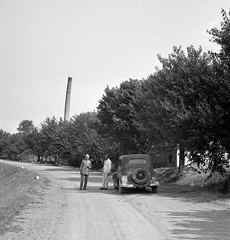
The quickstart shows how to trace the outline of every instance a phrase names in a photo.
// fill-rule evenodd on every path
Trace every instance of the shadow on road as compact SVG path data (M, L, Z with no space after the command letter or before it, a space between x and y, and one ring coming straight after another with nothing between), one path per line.
M230 233L230 228L229 230L230 222L230 211L220 210L212 210L208 211L203 211L181 212L166 212L172 220L174 218L177 223L175 224L176 228L172 230L172 234L176 236L176 239L185 239L185 236L187 236L186 239L200 239L204 240L229 239ZM182 219L182 221L178 221L178 217Z

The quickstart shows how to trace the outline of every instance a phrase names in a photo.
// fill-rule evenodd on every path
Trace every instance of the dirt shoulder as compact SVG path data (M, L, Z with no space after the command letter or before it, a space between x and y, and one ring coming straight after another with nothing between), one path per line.
M222 205L225 207L230 207L230 173L228 170L225 176L222 176L216 172L211 179L208 179L208 174L203 173L199 173L191 168L185 168L183 174L180 178L177 178L177 168L162 168L157 170L158 175L161 182L161 187L166 189L169 188L174 191L171 193L183 194L187 194L187 196L192 198L194 197L198 198L202 201L211 202L215 204Z

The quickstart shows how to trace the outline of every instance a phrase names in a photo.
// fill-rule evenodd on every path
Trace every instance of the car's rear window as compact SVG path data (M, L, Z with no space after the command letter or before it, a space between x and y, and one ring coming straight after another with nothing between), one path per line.
M129 161L129 165L138 164L146 164L146 160L144 159L132 159Z

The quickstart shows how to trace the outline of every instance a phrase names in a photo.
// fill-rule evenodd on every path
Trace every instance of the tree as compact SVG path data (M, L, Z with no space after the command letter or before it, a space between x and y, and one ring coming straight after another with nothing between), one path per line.
M218 128L220 136L217 138L222 138L221 145L225 147L227 151L230 151L230 134L229 136L230 130L230 33L230 11L227 15L226 10L222 9L221 12L223 20L220 24L222 28L218 29L215 27L207 31L212 37L211 41L212 41L220 45L220 53L215 53L211 52L215 73L215 78L218 82L218 88L212 94L218 101L218 107L221 111L221 114L219 115L218 122L216 127Z
M42 155L46 157L53 157L57 158L58 156L62 154L64 145L62 140L61 137L62 128L61 128L60 124L55 117L51 117L53 118L46 118L40 125L40 148L42 151Z
M8 159L12 159L17 160L15 159L21 160L21 155L24 151L26 147L25 148L25 144L21 134L17 133L15 134L10 134L9 136L9 140L8 144L6 148L6 152L8 156Z
M226 10L222 9L221 12L223 20L220 24L220 29L215 27L207 31L212 37L211 41L212 41L220 45L220 52L218 53L211 52L213 63L214 73L213 77L217 83L217 87L212 92L212 97L215 101L214 102L217 115L215 119L215 123L213 127L214 128L212 140L209 145L209 155L203 157L203 162L208 157L211 159L210 164L212 169L224 173L226 167L229 167L230 140L230 79L230 25L230 11L227 15Z
M181 48L173 47L173 53L166 58L159 57L159 59L162 64L162 69L158 71L147 79L146 86L147 91L146 98L146 106L142 109L141 113L145 121L146 131L148 128L149 137L157 148L174 148L179 144L180 152L180 163L179 174L182 173L186 152L191 151L191 149L196 149L200 146L196 143L204 140L204 133L207 128L203 129L207 123L206 115L204 116L204 111L209 112L210 105L207 102L210 92L207 93L208 87L213 84L207 84L211 78L212 74L209 56L205 53L203 53L201 46L197 51L193 46L187 47L187 56Z
M0 156L4 158L12 159L16 160L17 159L21 160L23 152L27 149L27 146L25 144L24 140L23 135L19 133L13 134L8 133L0 129Z
M4 131L1 128L0 131L0 155L2 158L6 158L7 156L7 146L9 145L10 133L8 133Z
M230 73L230 41L229 43L230 37L230 12L227 14L225 10L223 9L222 8L221 12L223 20L220 24L221 26L221 28L219 29L215 27L214 26L211 30L207 30L207 31L212 37L210 41L217 43L221 48L219 53L212 53L214 60L218 62L221 66L220 70L224 71L221 75L224 73Z
M29 120L24 120L19 123L19 127L17 128L18 132L19 130L18 135L20 135L21 143L21 148L23 145L23 149L20 150L22 150L19 157L23 159L31 159L32 156L33 158L33 154L36 154L34 145L35 143L34 141L32 146L31 142L32 144L32 139L30 139L32 136L36 131L36 129L33 124L33 121Z
M98 161L102 156L107 149L107 144L98 132L100 126L100 122L97 116L97 112L87 112L85 113L81 113L80 115L76 115L71 118L69 127L68 131L69 131L68 137L71 148L71 152L75 158L74 165L79 166L82 159L87 152L94 161Z
M145 140L143 129L140 123L138 114L141 108L140 101L142 97L142 81L129 79L129 81L122 82L119 87L109 89L108 85L105 91L105 93L102 98L99 102L98 111L98 117L100 120L104 130L104 136L109 137L120 146L120 154L131 153L137 153L146 151L146 138Z
M37 127L32 128L27 134L25 134L23 138L26 145L28 149L30 149L32 154L37 156L39 162L41 155L42 157L43 152L41 144L41 135Z
M19 127L16 129L20 132L29 132L34 128L33 121L29 120L24 120L19 123Z

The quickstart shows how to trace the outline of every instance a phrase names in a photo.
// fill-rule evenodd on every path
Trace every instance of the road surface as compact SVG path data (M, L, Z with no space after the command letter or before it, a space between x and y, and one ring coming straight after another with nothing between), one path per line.
M221 239L230 239L230 211L229 206L220 205L202 200L199 196L189 195L189 193L181 194L168 186L160 187L157 194L150 193L150 190L129 190L123 195L119 195L118 191L113 189L111 181L109 190L98 190L101 185L101 175L97 172L90 173L88 188L84 191L79 191L79 185L80 175L78 169L67 167L59 167L19 162L8 162L0 160L1 162L8 163L31 170L35 170L39 176L46 176L51 181L48 187L41 193L37 196L37 200L31 203L28 208L21 213L16 219L14 224L18 230L17 232L9 232L2 236L0 236L1 240L7 240L11 239L20 240L98 240L127 240L152 239L156 240L167 239L171 240L176 239L200 239L204 240Z

